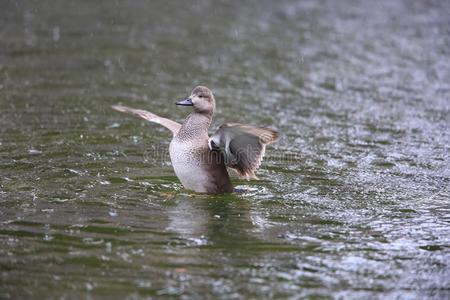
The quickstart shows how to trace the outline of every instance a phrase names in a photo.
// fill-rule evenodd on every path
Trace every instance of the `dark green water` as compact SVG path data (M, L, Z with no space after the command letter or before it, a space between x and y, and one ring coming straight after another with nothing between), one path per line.
M448 1L348 1L183 1L0 1L0 299L138 299L142 298L223 299L450 299L450 6ZM187 95L196 84L208 85L215 92L218 109L214 126L226 121L277 127L282 133L281 140L267 151L267 157L258 174L260 181L234 181L248 192L241 194L217 196L196 195L183 190L172 170L167 153L171 133L160 127L110 110L110 105L119 103L148 110L181 121L189 110L173 106L175 101Z

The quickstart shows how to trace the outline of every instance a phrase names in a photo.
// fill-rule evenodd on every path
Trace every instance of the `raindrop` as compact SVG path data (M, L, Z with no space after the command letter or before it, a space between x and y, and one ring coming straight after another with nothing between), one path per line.
M59 41L60 37L60 28L57 26L55 26L52 31L52 33L53 41L55 42Z

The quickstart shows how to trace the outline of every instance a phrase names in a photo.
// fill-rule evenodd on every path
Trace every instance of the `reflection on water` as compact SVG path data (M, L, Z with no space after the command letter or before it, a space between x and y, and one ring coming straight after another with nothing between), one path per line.
M375 2L257 1L242 3L204 1L189 2L143 1L90 2L2 1L0 10L0 299L46 298L154 298L159 296L193 298L366 298L449 299L450 273L450 122L449 3L442 1ZM269 148L257 181L234 181L243 191L233 195L207 196L193 194L183 190L172 170L167 155L170 134L163 128L115 113L109 106L118 103L141 108L181 121L188 112L173 105L198 83L212 87L218 102L214 127L224 122L244 122L278 128L284 134L278 143Z

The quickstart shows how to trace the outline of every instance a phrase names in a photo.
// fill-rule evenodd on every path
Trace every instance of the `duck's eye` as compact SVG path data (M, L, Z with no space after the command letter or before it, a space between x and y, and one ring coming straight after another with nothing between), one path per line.
M200 98L201 98L205 97L202 95L197 96Z

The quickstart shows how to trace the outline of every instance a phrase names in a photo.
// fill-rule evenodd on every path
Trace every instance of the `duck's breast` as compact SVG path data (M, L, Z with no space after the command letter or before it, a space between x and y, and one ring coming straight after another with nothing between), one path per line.
M212 183L210 174L208 174L208 168L202 158L204 155L205 151L209 151L207 144L203 145L194 145L194 143L188 141L184 141L174 138L170 144L169 151L172 165L177 176L185 188L196 192L205 193L209 192L209 188Z

